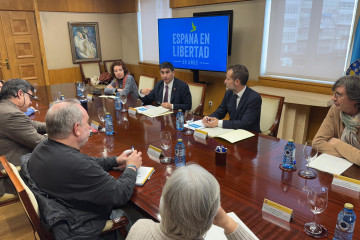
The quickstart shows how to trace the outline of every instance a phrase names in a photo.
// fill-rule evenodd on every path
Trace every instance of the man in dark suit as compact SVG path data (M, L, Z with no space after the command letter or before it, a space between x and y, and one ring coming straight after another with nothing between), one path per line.
M139 91L140 95L140 98L144 104L151 104L156 101L156 105L160 105L165 108L177 110L182 109L183 111L191 109L192 105L192 100L190 91L188 85L184 82L174 77L175 73L173 65L169 62L163 62L160 66L160 73L163 81L159 81L155 84L154 89L142 89Z
M246 86L249 76L247 68L242 65L235 65L229 67L227 71L226 78L224 82L226 86L227 90L221 104L214 113L207 117L206 115L203 119L203 122L206 127L218 127L234 129L243 129L256 132L260 132L260 116L262 100L258 93ZM228 112L231 118L228 120L218 120L224 118Z

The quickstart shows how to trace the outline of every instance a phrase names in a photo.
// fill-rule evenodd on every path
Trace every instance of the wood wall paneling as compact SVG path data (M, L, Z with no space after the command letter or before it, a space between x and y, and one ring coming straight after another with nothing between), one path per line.
M33 11L34 9L34 5L32 0L0 0L0 10L18 10Z
M250 1L248 0L196 0L198 1L190 0L170 0L170 8L177 8L195 6L208 5L224 3L235 2Z
M94 4L93 0L67 0L68 10L70 12L94 12Z
M39 11L51 11L60 12L64 12L68 11L68 9L67 0L58 0L54 1L44 0L34 0L38 2L38 7Z
M72 83L78 82L82 81L81 76L80 69L79 67L75 67L73 68L57 69L49 70L49 77L50 83L51 85L55 84Z
M39 11L50 11L73 12L87 12L108 13L124 13L137 12L137 0L59 0L55 1L45 0L34 0L38 1ZM26 1L22 0L20 1ZM0 0L1 1L5 0Z

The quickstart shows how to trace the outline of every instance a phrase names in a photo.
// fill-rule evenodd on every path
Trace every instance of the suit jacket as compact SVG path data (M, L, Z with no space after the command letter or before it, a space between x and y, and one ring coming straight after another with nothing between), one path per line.
M260 95L249 87L247 87L241 98L237 108L236 107L236 101L237 95L234 95L231 90L227 90L223 99L220 105L215 112L210 115L211 117L215 117L219 119L223 119L228 112L230 116L230 120L223 120L223 128L238 129L244 129L249 131L260 132L260 117L262 100Z
M192 99L189 87L186 83L176 78L174 78L173 86L171 90L171 96L170 103L173 104L173 109L175 110L182 109L183 111L188 110L190 110L192 106ZM155 85L154 89L150 92L147 96L140 98L145 105L148 104L152 104L155 100L156 104L156 105L160 105L163 101L163 96L164 82L162 81L158 81Z
M37 144L46 138L38 133L46 133L46 124L43 122L39 122L30 120L28 116L26 116L24 112L20 111L18 107L8 99L0 100L0 155L5 155L8 161L12 163L16 166L20 166L20 157L27 153L31 153Z

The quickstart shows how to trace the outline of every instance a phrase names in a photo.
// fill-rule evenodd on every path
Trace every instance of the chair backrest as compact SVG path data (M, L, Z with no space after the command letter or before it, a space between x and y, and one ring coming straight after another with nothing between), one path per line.
M39 209L38 204L34 195L21 178L19 173L14 165L10 163L6 160L5 156L1 156L0 161L2 164L10 179L15 187L21 201L24 209L26 213L29 218L33 228L37 233L41 239L46 239L53 240L54 238L51 232L44 228L40 221L39 214Z
M100 62L81 62L83 63L79 63L83 81L84 81L87 79L89 79L95 76L97 76L99 77L101 73L100 66Z
M262 100L261 114L260 125L261 132L264 134L269 135L276 137L277 135L279 125L283 106L284 102L284 97L265 94L261 94Z
M109 73L111 73L111 66L113 63L113 62L121 60L122 59L115 59L113 60L104 60L103 62L105 71Z
M139 82L139 86L138 89L142 89L146 88L153 89L155 85L155 84L157 81L157 77L143 74L140 74Z
M189 83L188 81L187 85L188 84L191 94L192 98L192 106L191 110L195 112L194 113L199 115L202 116L203 114L204 103L205 97L206 86L205 84L195 83Z

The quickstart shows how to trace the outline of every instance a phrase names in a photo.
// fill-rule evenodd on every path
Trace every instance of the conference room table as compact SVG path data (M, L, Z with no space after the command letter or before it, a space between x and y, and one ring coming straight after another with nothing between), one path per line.
M164 152L166 156L174 157L176 140L182 138L185 145L187 163L193 162L199 164L215 176L221 187L221 204L226 212L234 212L249 228L259 239L312 239L302 231L304 224L313 221L314 215L307 205L307 189L314 185L321 185L327 187L329 191L327 208L321 213L316 215L316 222L326 227L329 233L327 239L333 238L338 213L348 201L353 204L356 215L360 217L359 193L332 185L333 175L320 171L314 170L317 174L317 179L307 180L298 176L298 171L306 168L306 163L302 153L303 145L296 144L296 162L297 172L282 171L279 166L282 162L286 140L276 138L256 133L252 137L233 144L217 138L198 139L191 135L187 136L182 132L176 130L175 113L154 118L139 114L135 115L114 110L114 100L96 96L93 100L88 102L88 112L91 120L99 122L96 109L103 106L112 114L115 134L111 137L103 133L95 133L82 148L80 152L93 156L115 156L132 147L142 152L143 160L143 166L154 167L155 171L147 182L143 186L135 187L130 203L152 219L160 221L159 205L162 189L167 179L176 168L173 164L162 164L157 160L148 155L147 151L150 145L160 148L160 132L165 131L170 131L172 136L172 146ZM263 202L265 198L289 208L293 210L293 217L290 223L279 219L262 211ZM227 148L226 166L215 166L215 149L219 144ZM46 100L38 102L38 112L30 118L43 121L49 104ZM360 179L360 168L355 164L342 174L353 178ZM360 224L356 224L353 239L360 239ZM121 171L109 171L116 178L121 175ZM135 102L129 102L128 105L136 106Z

